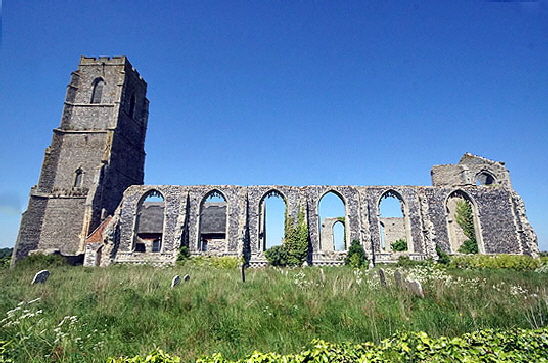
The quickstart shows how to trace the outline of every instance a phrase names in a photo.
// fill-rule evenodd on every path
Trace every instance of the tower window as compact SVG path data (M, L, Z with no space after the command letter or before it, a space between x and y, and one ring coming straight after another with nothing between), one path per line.
M135 95L134 92L131 96L130 100L129 109L129 117L132 118L133 118L135 109Z
M104 84L104 80L101 78L97 78L93 83L93 90L91 99L90 103L101 103Z
M72 186L77 187L81 187L82 184L83 172L79 167L75 172L74 185Z

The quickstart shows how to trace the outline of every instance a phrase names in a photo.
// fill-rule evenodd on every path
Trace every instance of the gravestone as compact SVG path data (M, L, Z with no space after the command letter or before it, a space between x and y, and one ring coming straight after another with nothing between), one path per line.
M326 279L325 274L323 269L320 269L320 282L323 286L325 283Z
M187 282L190 280L190 275L188 274L187 273L184 277L184 281Z
M379 272L379 276L381 285L383 286L387 286L386 277L384 269L380 268L378 272Z
M175 288L176 287L180 284L181 280L180 276L179 275L175 275L172 280L171 284L171 288Z
M305 261L302 263L302 267L308 267L309 265L307 261Z
M45 283L50 275L50 271L46 270L42 270L38 272L37 272L34 277L31 283L31 284L44 283Z
M394 276L396 287L400 289L403 288L404 283L403 278L403 276L399 270L395 270L394 275Z
M423 291L422 286L420 283L420 282L412 280L406 280L405 282L407 286L407 289L417 296L421 297L419 298L424 298L424 294Z

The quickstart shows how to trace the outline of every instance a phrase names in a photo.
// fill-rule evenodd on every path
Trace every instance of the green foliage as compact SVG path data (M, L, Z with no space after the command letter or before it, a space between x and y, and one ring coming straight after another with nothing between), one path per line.
M285 239L283 245L287 254L287 264L290 266L300 266L307 260L309 242L308 237L308 230L304 210L300 205L296 225L293 225L293 219L286 212L285 231Z
M194 266L213 267L219 269L235 269L239 267L243 263L243 259L239 257L235 257L225 256L221 257L213 256L197 256L195 257L191 257L185 260L184 265L187 266Z
M445 337L435 338L430 337L424 332L398 332L377 344L370 343L352 344L347 342L341 343L330 343L320 340L313 340L306 351L290 355L282 355L275 353L261 353L256 351L247 357L237 361L226 359L220 354L199 358L196 363L255 363L346 362L436 362L440 363L465 362L477 363L484 362L548 362L548 328L534 330L518 329L503 331L487 329L465 334L461 337L450 339Z
M391 246L392 250L397 251L407 251L408 249L407 242L403 239L398 239L398 240L391 244Z
M179 248L179 252L177 257L177 261L185 261L189 259L190 257L190 250L188 246L182 246Z
M355 268L367 267L368 263L363 247L360 243L359 240L355 239L351 243L346 257L344 261L345 265Z
M157 349L144 356L138 355L132 358L127 357L113 358L108 358L107 363L167 363L176 363L181 362L180 358L176 356L172 356L166 353L159 349Z
M449 266L455 268L490 269L508 269L520 271L534 270L538 268L541 264L540 260L531 258L532 257L517 255L469 255L467 256L459 256L453 257Z
M0 363L10 363L14 361L9 357L9 351L8 347L11 342L1 341L0 342Z
M411 267L428 265L432 265L433 263L432 259L422 260L423 261L409 259L409 256L399 256L398 259L397 266L404 267Z
M474 254L478 254L479 252L478 246L476 240L475 240L467 239L469 240L465 240L459 248L458 251L461 253L469 255Z
M478 249L477 242L475 234L474 221L472 207L470 202L463 200L459 200L456 202L455 219L456 221L462 229L465 236L469 238L461 246L458 251L464 254L476 254L479 252Z
M0 259L6 258L11 258L13 252L13 248L9 247L4 247L6 248L0 248Z
M59 255L50 255L34 254L28 256L21 260L16 263L16 268L26 268L30 267L38 269L41 269L53 267L68 266L66 259Z
M5 257L1 259L0 260L0 269L4 269L9 267L11 263L11 257Z
M436 245L436 251L438 258L438 263L445 264L443 265L448 265L451 261L451 259L447 253L438 245Z
M288 265L288 258L286 249L284 245L277 245L271 247L265 251L265 257L267 260L269 265L273 266L284 267Z
M465 333L483 328L509 329L513 327L526 328L540 327L548 321L546 275L530 271L480 270L447 269L438 264L398 268L405 276L411 276L421 282L426 298L419 299L395 287L393 275L396 266L384 266L388 287L381 286L377 270L332 267L297 269L246 269L246 284L242 283L239 269L222 270L205 265L194 266L190 260L188 265L159 267L127 265L117 265L104 268L90 268L63 266L51 268L52 276L45 284L29 285L37 266L0 270L0 341L9 342L5 357L17 362L76 362L80 363L105 362L108 357L147 357L147 352L158 349L181 358L181 362L194 362L199 356L220 353L224 359L240 359L254 351L287 354L300 352L307 343L318 337L336 343L380 342L391 338L394 331L423 331L432 337L446 336L450 340ZM169 288L173 276L189 274L192 278L175 288ZM401 361L420 361L404 356ZM323 362L323 356L318 352L318 359Z
M308 237L308 229L303 208L299 205L299 209L296 226L293 218L289 216L288 212L286 209L285 220L285 237L282 245L274 246L265 251L265 256L270 266L300 266L307 260L309 242Z

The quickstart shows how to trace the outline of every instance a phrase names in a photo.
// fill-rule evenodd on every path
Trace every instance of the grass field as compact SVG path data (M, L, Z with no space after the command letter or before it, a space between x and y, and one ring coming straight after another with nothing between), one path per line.
M177 266L162 268L146 266L114 266L107 268L91 268L60 266L48 267L52 274L46 284L29 285L33 275L44 265L22 264L14 269L0 270L0 341L10 341L6 349L16 362L99 362L111 357L146 353L156 347L190 362L201 356L219 352L230 359L240 358L255 350L288 353L298 352L314 338L332 342L378 342L397 331L425 331L432 337L444 336L451 337L484 328L536 328L548 325L548 274L531 271L487 270L482 271L445 269L429 265L403 269L405 274L422 282L426 297L422 299L397 288L393 282L394 267L386 267L388 286L381 286L376 269L322 268L311 267L300 269L248 269L246 283L241 283L239 270L194 266ZM182 276L188 273L191 278L173 290L169 287L175 273Z

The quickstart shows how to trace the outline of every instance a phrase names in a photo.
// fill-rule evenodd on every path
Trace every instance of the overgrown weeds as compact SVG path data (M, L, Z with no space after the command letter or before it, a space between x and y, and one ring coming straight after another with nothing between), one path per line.
M104 361L109 357L145 354L155 348L181 357L183 361L192 361L204 354L221 353L230 360L243 357L255 350L285 354L298 352L314 338L337 343L381 342L397 331L424 331L433 337L445 336L452 337L482 328L534 328L546 325L548 320L547 274L533 271L483 270L479 271L447 269L434 264L399 267L407 276L422 283L426 296L423 300L395 287L393 276L396 266L384 267L388 283L386 287L381 286L377 270L338 268L248 269L244 284L237 268L220 269L205 265L188 265L158 268L147 266L114 266L107 268L88 268L64 266L50 266L51 275L46 284L30 285L31 277L44 266L29 264L0 272L0 326L0 341L10 342L5 348L16 362L30 361L91 362ZM173 276L189 273L190 280L173 289L169 287Z

